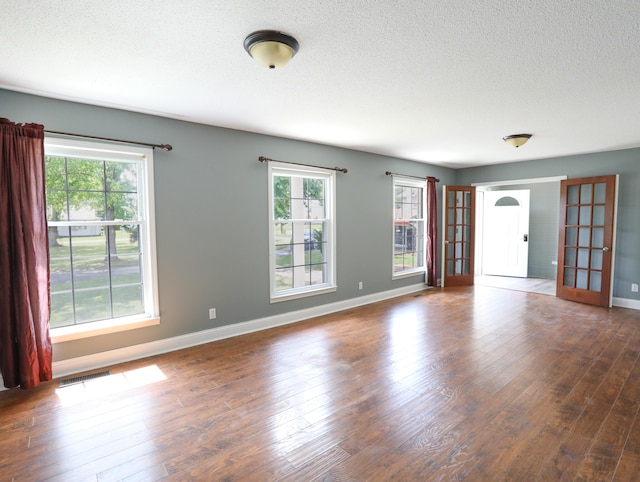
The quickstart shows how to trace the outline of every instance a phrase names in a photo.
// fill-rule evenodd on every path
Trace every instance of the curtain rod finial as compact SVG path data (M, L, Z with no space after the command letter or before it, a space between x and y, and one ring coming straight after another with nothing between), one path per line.
M162 144L158 146L163 150L169 152L167 151L172 151L173 147L169 144Z

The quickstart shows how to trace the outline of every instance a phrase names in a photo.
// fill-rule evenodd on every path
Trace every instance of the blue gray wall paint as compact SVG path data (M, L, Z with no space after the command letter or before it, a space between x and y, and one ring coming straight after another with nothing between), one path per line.
M420 176L432 175L441 179L439 186L562 175L576 177L621 173L616 274L614 296L638 300L640 295L630 292L630 284L638 281L640 258L636 252L640 242L639 205L640 149L636 149L457 170L356 151L196 124L167 118L38 97L0 89L0 116L16 122L35 122L44 124L47 129L110 137L173 144L173 152L155 151L155 188L159 291L162 322L156 326L75 341L56 344L54 354L56 361L163 339L208 329L372 294L422 282L422 276L392 280L392 183L385 170ZM348 168L350 173L337 177L337 292L319 296L270 305L268 283L267 178L266 167L256 160L262 155L277 159ZM218 317L214 326L207 316L209 307L217 308ZM364 290L358 291L358 281L364 281Z
M155 151L155 205L161 325L57 344L53 353L56 361L153 341L222 326L386 291L423 282L424 276L392 280L393 200L392 179L384 174L388 170L412 175L440 177L442 184L454 184L455 170L350 150L202 125L153 116L50 99L0 90L0 116L16 122L34 122L44 124L46 129L100 136L172 144L173 152ZM267 167L256 160L262 155L272 158L349 169L348 174L337 174L337 292L318 296L273 304L269 303L267 177ZM218 309L215 323L207 319L210 307ZM358 290L358 281L364 281L364 290Z

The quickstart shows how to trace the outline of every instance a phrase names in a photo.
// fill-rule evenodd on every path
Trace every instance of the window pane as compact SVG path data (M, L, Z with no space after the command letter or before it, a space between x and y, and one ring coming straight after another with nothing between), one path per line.
M134 285L130 286L114 287L112 291L113 299L113 317L129 315L144 313L143 299L142 294L142 285Z
M567 246L577 246L577 236L578 232L577 228L566 228L566 231L565 242Z
M565 248L565 260L564 262L565 266L576 266L577 262L577 256L576 258L577 250L574 248Z
M276 268L276 291L291 289L293 288L293 268Z
M138 194L122 193L106 193L106 212L104 220L138 220Z
M139 256L135 255L126 255L118 254L117 256L111 255L111 280L112 286L131 284L140 284L142 281L142 276Z
M103 161L72 158L68 158L67 163L68 189L75 191L104 191L104 165Z
M72 288L71 265L69 242L69 238L62 238L58 237L54 244L50 239L50 285L52 293L63 291L70 291ZM57 232L57 228L49 228Z
M106 161L105 164L105 190L113 192L126 192L133 193L137 192L137 166L135 163L115 162Z
M593 211L593 225L600 226L604 226L605 216L605 210L604 206L594 206Z
M105 201L103 192L75 192L69 192L69 215L68 220L73 221L83 221L104 220L104 205ZM60 219L66 219L65 215Z
M324 200L307 200L309 208L308 213L308 218L313 219L323 219L326 217L325 208L325 204Z
M51 293L51 306L50 327L54 328L66 326L74 324L73 295L71 291L58 293Z
M291 219L290 208L290 177L278 176L274 176L273 186L274 206L273 215L274 219Z
M68 218L68 213L67 196L66 191L63 191L47 189L46 194L46 199L47 207L46 211L47 217L47 221L57 221Z
M56 156L45 156L46 185L48 189L62 190L66 190L66 166L64 157Z
M601 289L602 277L602 273L598 271L592 271L591 274L590 280L590 284L589 288L591 291L595 291L599 292Z
M112 318L110 292L109 287L101 288L86 290L79 290L76 288L75 296L76 308L76 323L80 323Z

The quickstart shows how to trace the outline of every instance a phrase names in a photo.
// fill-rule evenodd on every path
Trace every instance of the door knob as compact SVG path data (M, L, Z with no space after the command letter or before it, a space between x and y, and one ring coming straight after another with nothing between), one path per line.
M603 252L609 252L610 250L610 248L605 246L604 248L603 246Z

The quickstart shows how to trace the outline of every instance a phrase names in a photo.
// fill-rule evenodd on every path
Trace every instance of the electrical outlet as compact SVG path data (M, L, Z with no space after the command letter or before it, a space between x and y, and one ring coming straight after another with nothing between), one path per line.
M358 289L361 290L363 289L363 283L361 280L358 285Z
M216 310L215 308L211 308L210 310L209 308L209 319L213 320L214 319L216 318Z
M639 291L639 287L637 283L636 285L635 283L631 285L631 291L633 292L637 292Z

